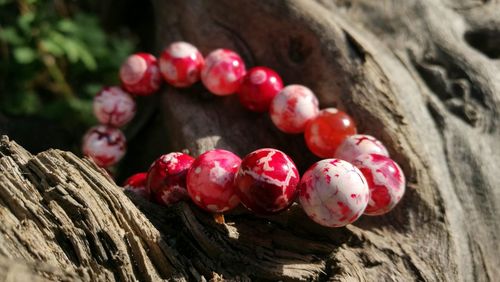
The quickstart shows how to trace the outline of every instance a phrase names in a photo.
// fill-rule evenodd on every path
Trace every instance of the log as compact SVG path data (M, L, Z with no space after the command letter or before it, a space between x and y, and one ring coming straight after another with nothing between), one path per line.
M185 40L197 45L204 54L215 48L231 48L242 54L248 66L265 65L276 69L287 84L298 83L307 85L319 96L322 107L337 106L354 116L360 131L377 137L387 145L391 155L402 167L408 180L407 193L397 208L385 216L364 218L344 228L330 229L313 224L296 203L284 214L260 218L241 209L226 215L223 225L187 202L166 209L124 193L93 163L67 152L51 150L33 156L5 137L0 142L0 269L7 269L12 277L36 276L46 280L57 280L65 276L68 280L155 281L163 279L182 280L278 280L459 281L496 281L500 275L500 221L500 179L495 174L500 168L499 116L500 102L500 44L500 3L494 1L448 0L373 1L315 0L238 1L230 0L153 0L157 52L174 40ZM279 148L291 155L302 171L317 159L308 152L301 136L286 135L275 129L267 116L247 112L239 105L236 97L213 97L200 85L187 89L164 88L158 104L171 150L189 149L194 156L215 147L228 149L242 155L262 146Z

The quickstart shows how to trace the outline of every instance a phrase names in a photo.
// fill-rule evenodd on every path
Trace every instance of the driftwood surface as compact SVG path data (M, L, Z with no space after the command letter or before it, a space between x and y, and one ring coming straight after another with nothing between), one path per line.
M345 1L279 0L275 1L191 0L153 0L157 50L175 40L185 40L197 45L204 54L215 48L231 48L241 53L248 66L265 65L277 70L287 84L298 83L307 85L319 96L322 107L335 106L348 111L357 122L360 132L374 135L386 144L392 156L402 167L408 179L407 193L394 211L382 217L364 217L346 228L330 229L313 224L296 204L284 214L265 218L255 217L242 209L226 215L226 224L217 224L212 217L185 203L169 208L161 207L130 196L134 204L92 163L65 152L52 150L33 156L5 137L0 143L0 271L0 278L22 281L21 275L40 279L150 281L169 278L181 280L226 279L251 280L496 281L500 276L500 180L498 176L500 157L500 3L494 1L440 0L377 1L367 0ZM214 97L198 85L188 89L164 88L159 106L171 150L189 149L194 155L215 147L228 149L242 155L261 147L276 147L289 153L303 170L316 160L305 147L302 137L285 135L275 129L267 116L247 112L239 105L236 97Z

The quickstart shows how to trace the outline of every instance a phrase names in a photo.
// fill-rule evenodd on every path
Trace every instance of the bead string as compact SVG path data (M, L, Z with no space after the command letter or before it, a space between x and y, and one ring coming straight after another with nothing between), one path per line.
M301 85L289 85L284 87L281 77L270 68L259 66L246 70L245 63L237 53L227 49L216 49L204 58L195 46L185 42L174 42L165 49L158 60L152 54L138 53L129 56L120 69L121 87L108 87L101 90L94 99L94 113L101 124L89 129L83 139L82 152L104 168L117 163L125 153L125 137L119 128L127 124L135 116L136 106L132 95L145 96L153 94L160 88L162 79L174 87L189 87L200 80L211 93L220 97L237 93L242 106L252 111L261 112L268 111L272 121L281 131L292 134L303 133L308 147L312 153L324 159L313 164L301 178L292 159L283 152L272 148L259 149L249 154L242 159L229 151L218 149L210 150L195 158L183 153L174 152L160 156L151 166L148 172L135 174L125 181L125 188L163 205L170 205L179 201L191 199L197 206L209 212L218 213L226 212L241 204L256 214L273 214L288 209L298 196L301 205L308 216L321 225L332 227L344 226L355 221L362 215L380 215L389 212L399 202L405 191L405 177L397 163L390 159L388 151L380 141L369 135L358 134L353 119L346 113L334 108L319 109L318 99L310 89Z

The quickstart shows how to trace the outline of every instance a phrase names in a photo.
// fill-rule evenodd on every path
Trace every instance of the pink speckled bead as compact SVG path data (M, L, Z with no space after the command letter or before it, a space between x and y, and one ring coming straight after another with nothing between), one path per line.
M186 154L178 152L174 152L160 156L151 166L148 172L147 183L147 187L151 194L154 202L164 205L170 205L189 198L186 187L186 176L189 169L194 162L194 158Z
M300 85L289 85L282 89L271 102L270 109L270 115L273 122L280 130L286 133L300 133L304 131L307 122L311 120L317 116L319 112L318 101L313 92L307 87Z
M150 198L150 194L146 187L147 173L145 172L140 172L142 173L137 173L131 176L125 180L123 187L124 189L144 198L148 199Z
M117 163L124 155L126 150L126 139L122 132L116 128L104 125L98 125L89 129L83 138L82 150L83 154L93 159L96 164L102 167L107 167Z
M366 180L362 173L353 165L345 161L337 159L325 159L316 163L305 172L300 183L300 190L299 197L301 205L308 216L314 221L324 226L331 227L341 227L353 222L361 216L365 210L370 197L369 190Z
M270 103L277 94L283 87L283 82L279 75L271 69L266 67L255 67L250 69L244 78L242 84L237 92L241 103L244 107L252 111L261 112L268 111Z
M93 106L94 114L100 123L116 127L120 127L125 125L135 116L136 110L136 104L131 95L124 91L119 87L105 87L94 97Z
M166 82L176 87L187 87L197 82L200 78L200 73L204 63L203 57L196 47L186 42L174 42L167 47L162 53L159 62L160 71Z
M275 149L263 148L255 151L247 155L242 162L235 180L238 195L243 205L250 210L258 214L270 214L277 213L286 209L292 204L297 195L297 187L300 177L297 169L291 158L281 151Z
M228 151L219 149L214 149L204 153L197 158L188 172L187 177L187 186L189 195L195 204L207 211L215 213L219 213L228 211L239 205L240 201L235 191L234 180L235 175L241 162L240 158L234 154Z
M161 78L157 64L157 59L152 55L148 53L137 53L128 57L126 61L121 66L119 75L124 89L130 93L142 96L147 96L152 94L160 88L161 84Z
M361 134L357 134L346 137L339 147L337 149L334 156L335 158L342 159L351 163L354 159L363 154L377 154L389 157L389 153L383 144L373 136Z
M364 213L367 215L382 215L392 210L401 199L405 191L405 177L400 167L391 159L385 156L376 154L365 154L359 156L353 160L353 164L362 172L366 179L371 193L370 199L367 207Z
M205 59L205 63L202 69L201 76L202 82L209 91L215 95L224 96L232 94L236 92L240 86L246 73L246 68L244 62L238 54L228 49L216 49L209 54Z

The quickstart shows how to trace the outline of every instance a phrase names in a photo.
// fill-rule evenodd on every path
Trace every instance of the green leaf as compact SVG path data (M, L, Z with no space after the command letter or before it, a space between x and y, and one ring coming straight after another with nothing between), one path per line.
M35 19L35 13L31 12L27 12L19 17L18 16L17 23L19 27L26 35L31 36L32 36L33 31L32 30L31 25Z
M7 43L14 45L21 45L24 43L24 39L19 35L15 28L11 27L6 27L8 28L0 29L0 40L2 40L6 42Z
M75 63L77 62L79 58L79 54L78 45L73 40L68 38L63 38L65 39L61 42L61 46L64 50L68 59L71 63Z
M41 41L41 45L44 50L53 55L57 57L61 56L64 54L64 50L56 43L53 41L49 39L42 39Z
M72 33L76 32L79 28L75 23L73 20L67 19L63 19L57 22L57 27L60 31L68 33ZM85 28L84 26L83 28Z
M28 47L18 47L13 50L13 54L16 61L21 64L28 64L32 63L35 59L36 58L36 54L34 50Z
M97 63L93 56L84 48L80 48L80 58L82 62L88 70L93 71L97 69Z

